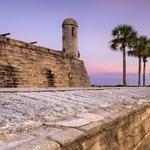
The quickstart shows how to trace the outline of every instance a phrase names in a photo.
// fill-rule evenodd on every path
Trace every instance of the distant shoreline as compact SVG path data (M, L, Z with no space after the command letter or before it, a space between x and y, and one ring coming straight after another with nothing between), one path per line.
M90 85L93 87L125 87L123 85ZM134 85L127 85L126 87L138 87L140 86ZM150 87L150 85L146 85L145 87ZM142 87L141 85L140 87Z
M116 86L114 87L122 86L122 73L99 73L101 74L97 74L89 75L91 82L92 85L99 86ZM138 84L138 74L136 73L127 73L127 85L133 87L131 86L136 87ZM146 74L146 85L150 85L150 74ZM144 76L141 76L141 86L143 81L142 77Z

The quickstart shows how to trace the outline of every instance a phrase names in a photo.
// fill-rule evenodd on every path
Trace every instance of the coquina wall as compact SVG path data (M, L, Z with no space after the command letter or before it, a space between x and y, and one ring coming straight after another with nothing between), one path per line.
M5 129L1 130L1 135L2 135L1 139L8 139L5 141L1 140L0 148L3 150L21 150L19 149L26 150L149 150L150 148L150 105L137 106L132 108L127 107L127 108L120 107L120 108L116 107L115 109L118 109L117 112L111 108L111 111L97 112L93 113L81 114L76 117L65 119L67 120L62 120L46 124L45 123L40 127L31 122L31 124L27 124L21 127L14 129Z
M84 65L84 62L80 60L66 55L61 51L57 51L37 46L1 36L0 39L0 87L56 87L65 87L72 86L76 87L83 86L90 86L90 84L86 69Z

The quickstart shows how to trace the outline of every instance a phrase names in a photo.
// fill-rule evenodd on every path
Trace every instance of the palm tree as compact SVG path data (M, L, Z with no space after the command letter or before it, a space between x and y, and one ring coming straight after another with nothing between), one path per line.
M146 47L143 53L143 86L145 86L145 78L146 66L147 58L150 57L150 39L148 39L146 45Z
M146 67L147 57L145 55L143 58L143 86L145 86L145 73Z
M135 38L137 33L134 30L132 26L126 25L121 25L117 26L117 27L113 29L112 33L113 39L111 42L111 49L115 51L120 50L122 51L123 59L123 85L125 86L127 85L126 78L126 49L130 47L132 42L133 38Z
M128 55L131 56L138 57L139 61L138 70L138 86L141 86L141 61L144 54L145 48L146 50L147 41L147 37L145 36L142 36L135 38L133 42L132 43L131 47L132 47L130 51L128 51ZM145 61L145 58L142 60ZM145 54L146 56L146 51Z

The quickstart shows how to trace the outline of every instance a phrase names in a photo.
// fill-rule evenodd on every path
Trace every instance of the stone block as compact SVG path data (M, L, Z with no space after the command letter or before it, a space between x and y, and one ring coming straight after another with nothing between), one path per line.
M80 139L84 134L85 133L81 131L73 128L69 128L65 129L59 132L48 136L48 137L46 138L51 139L60 143L64 146L71 144L72 142L76 142L75 141Z

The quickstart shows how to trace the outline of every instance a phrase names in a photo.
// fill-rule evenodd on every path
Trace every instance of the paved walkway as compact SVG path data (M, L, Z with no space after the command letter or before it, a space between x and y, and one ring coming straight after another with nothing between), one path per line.
M51 148L51 150L60 149L60 144L70 143L76 139L80 136L89 133L96 129L99 133L99 129L104 122L106 123L114 120L120 117L128 114L128 112L136 111L140 110L149 106L150 102L150 87L141 88L134 87L122 88L112 88L62 88L40 89L0 89L0 149L4 150L9 149L16 149L14 150L26 149L26 150L35 148L40 149L44 149L46 147ZM145 111L149 111L149 109ZM85 133L82 131L86 131ZM50 139L48 138L50 135Z

